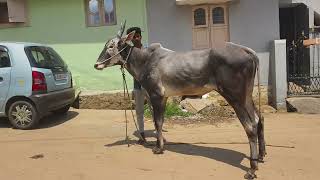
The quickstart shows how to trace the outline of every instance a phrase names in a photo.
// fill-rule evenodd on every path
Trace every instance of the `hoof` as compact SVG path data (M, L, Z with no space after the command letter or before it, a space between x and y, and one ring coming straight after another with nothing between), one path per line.
M152 150L154 154L163 154L163 150L157 147L154 147Z
M263 157L259 157L258 160L259 163L264 163L265 162Z
M246 179L251 180L257 178L256 174L253 172L252 173L250 169L244 177Z
M263 163L264 163L264 157L265 157L267 153L265 152L261 153L260 153L258 157L258 162Z
M147 144L147 141L143 139L139 139L137 142L137 144L142 145L143 145Z

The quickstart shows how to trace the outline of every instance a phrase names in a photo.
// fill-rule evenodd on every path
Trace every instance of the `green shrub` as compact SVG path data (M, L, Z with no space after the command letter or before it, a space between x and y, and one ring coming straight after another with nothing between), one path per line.
M165 112L164 114L165 118L168 118L174 116L180 116L187 117L192 115L192 113L188 112L186 112L182 111L182 110L179 106L178 104L174 103L167 103ZM147 103L144 107L144 116L150 118L152 117L152 111L150 109L148 104Z

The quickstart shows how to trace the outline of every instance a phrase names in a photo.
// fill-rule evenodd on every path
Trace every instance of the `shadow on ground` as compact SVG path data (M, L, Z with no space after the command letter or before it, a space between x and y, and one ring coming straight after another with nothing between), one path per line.
M53 114L51 113L47 115L40 120L39 126L34 129L39 129L50 128L56 126L57 126L71 120L75 118L79 113L74 111L70 111L65 115L59 115ZM0 128L12 128L12 127L8 119L9 118L0 118Z
M0 120L0 128L8 128L12 127L10 123L9 122L8 118L4 117L1 117Z
M208 158L221 162L225 163L243 170L244 171L246 172L250 169L247 167L242 165L241 163L244 158L248 158L245 154L232 150L216 147L201 146L199 145L186 143L176 142L166 142L165 145L165 151L169 151L186 155L197 156L205 157ZM136 140L129 139L127 140L120 140L110 144L105 145L105 147L111 147L129 144L132 145L132 144L136 144L139 142ZM156 142L154 141L148 141L148 143L143 145L145 146L144 147L151 149L153 148ZM154 137L154 133L151 133L154 131L152 131L147 134L152 134L152 137ZM150 153L152 153L151 150Z
M60 125L73 119L77 116L79 115L79 113L71 110L72 111L67 111L69 112L65 115L62 115L50 114L41 119L41 121L38 127L40 129L49 128Z

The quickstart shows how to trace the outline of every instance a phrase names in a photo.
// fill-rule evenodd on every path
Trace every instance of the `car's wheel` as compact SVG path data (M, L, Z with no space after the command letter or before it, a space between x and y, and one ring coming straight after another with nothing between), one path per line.
M53 111L53 113L62 115L66 114L69 110L70 109L70 105L68 105L64 107Z
M40 118L36 109L31 103L21 100L23 101L17 101L10 105L12 106L9 107L8 114L9 120L11 124L12 124L14 128L26 130L27 129L31 129L35 127L38 123Z

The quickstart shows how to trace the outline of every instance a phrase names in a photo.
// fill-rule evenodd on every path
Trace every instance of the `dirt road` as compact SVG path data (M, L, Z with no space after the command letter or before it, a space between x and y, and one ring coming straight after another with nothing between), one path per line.
M244 131L238 121L217 125L219 126L201 124L184 126L167 123L165 127L165 136L170 143L184 142L184 145L167 145L164 155L153 155L150 148L137 145L133 145L128 148L124 141L125 130L124 111L84 110L72 110L67 117L52 116L45 119L40 128L35 130L25 131L11 129L4 120L0 120L0 180L106 180L110 179L125 180L131 179L166 180L199 180L214 179L233 180L242 179L249 165L248 159L249 149ZM268 154L264 164L260 164L257 174L259 180L315 180L320 178L320 158L318 154L320 147L320 115L284 114L266 114L265 118L267 149ZM130 122L129 133L134 132L134 125ZM149 120L146 124L148 129L152 129L153 125ZM136 136L130 135L131 139L136 140ZM151 142L155 138L148 138Z

